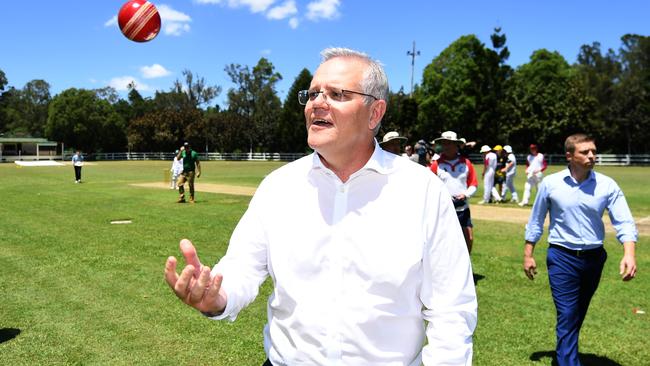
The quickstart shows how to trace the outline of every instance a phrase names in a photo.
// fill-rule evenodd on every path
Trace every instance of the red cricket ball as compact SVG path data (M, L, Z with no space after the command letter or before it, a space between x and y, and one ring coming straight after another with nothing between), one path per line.
M138 42L146 42L151 40L156 37L160 30L161 24L161 19L158 11L154 5L148 1L144 0L129 0L121 8L118 14L118 24L124 36L131 40Z

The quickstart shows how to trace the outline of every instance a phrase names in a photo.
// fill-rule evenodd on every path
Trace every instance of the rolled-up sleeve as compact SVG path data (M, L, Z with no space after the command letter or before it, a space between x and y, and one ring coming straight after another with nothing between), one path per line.
M424 365L472 365L472 336L477 323L477 302L471 265L463 234L451 201L445 197L448 193L443 188L438 195L432 194L429 200L424 217L430 220L423 223L425 239L423 257L423 276L420 296L423 304L423 318L427 322L426 331L428 343L422 350L422 361Z

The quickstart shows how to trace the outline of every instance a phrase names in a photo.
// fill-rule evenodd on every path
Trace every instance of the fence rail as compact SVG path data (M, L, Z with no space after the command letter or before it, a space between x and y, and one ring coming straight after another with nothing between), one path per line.
M236 161L293 161L307 155L303 153L215 153L199 153L199 158L204 161L215 161L219 160ZM174 156L174 152L122 152L120 153L97 153L86 155L86 160L103 161L146 160L172 160ZM622 154L597 154L597 165L608 166L646 166L650 165L650 154L638 154L634 155ZM64 155L21 155L23 156L6 155L0 156L0 162L12 162L18 160L28 161L37 160L70 160L73 154L66 154ZM564 154L544 154L548 164L561 165L567 163ZM482 164L482 156L479 154L470 154L470 160L476 164ZM526 160L526 154L515 154L518 164L524 164Z

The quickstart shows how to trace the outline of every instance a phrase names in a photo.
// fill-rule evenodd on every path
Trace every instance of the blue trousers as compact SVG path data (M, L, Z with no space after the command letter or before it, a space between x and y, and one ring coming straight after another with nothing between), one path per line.
M550 286L557 313L556 334L557 338L556 353L558 366L581 366L578 356L578 343L580 330L586 315L590 301L599 284L607 253L603 248L591 250L586 254L578 255L551 245L547 254L547 263Z

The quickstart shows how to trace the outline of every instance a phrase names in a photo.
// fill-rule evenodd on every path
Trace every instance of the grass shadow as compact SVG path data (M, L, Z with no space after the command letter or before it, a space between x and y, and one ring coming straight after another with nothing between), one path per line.
M588 354L580 353L579 356L581 362L583 366L623 366L617 362L606 357L600 356L593 354ZM555 351L538 351L531 354L530 359L532 361L541 361L542 358L551 358L552 360L551 366L557 366L556 353Z
M480 274L473 273L473 276L474 284L477 285L479 281L485 278L486 277Z
M8 341L18 336L21 332L21 330L16 328L1 328L0 331L0 343L3 343Z

